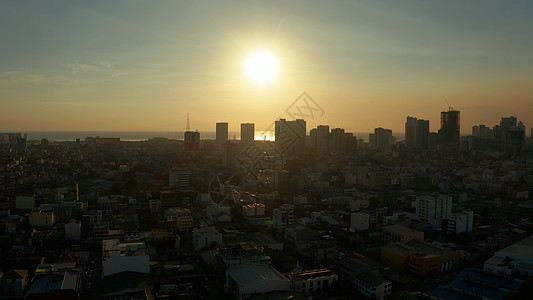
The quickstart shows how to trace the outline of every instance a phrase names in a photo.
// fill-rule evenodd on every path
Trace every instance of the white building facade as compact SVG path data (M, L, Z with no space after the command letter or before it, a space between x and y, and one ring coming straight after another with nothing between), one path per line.
M449 218L452 213L452 196L442 195L432 196L426 195L424 196L418 196L416 199L416 215L421 221L440 226L441 221Z
M447 229L449 232L453 232L457 234L462 233L468 233L472 232L473 226L473 211L463 211L463 212L451 214L448 220Z

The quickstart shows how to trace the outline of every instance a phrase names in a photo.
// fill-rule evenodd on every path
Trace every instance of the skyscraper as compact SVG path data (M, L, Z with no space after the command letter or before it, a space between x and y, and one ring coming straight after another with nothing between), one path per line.
M415 138L416 149L420 150L424 150L428 149L429 124L429 120L418 119L417 121L416 128L416 140Z
M522 150L525 140L525 126L521 121L517 123L517 118L513 116L507 118L503 117L501 120L500 125L505 141L505 152L510 155L517 155L521 154Z
M416 136L417 118L408 116L405 125L405 134L406 148L411 150L415 148L416 146Z
M228 141L228 123L226 122L218 122L220 123L216 123L216 143L220 145L221 145Z
M441 127L438 132L438 147L442 150L459 149L460 143L460 112L450 108L450 110L446 112L441 112Z
M472 136L476 137L480 137L479 128L479 127L480 126L476 125L472 127Z
M304 148L305 144L306 130L306 124L305 120L301 119L297 119L293 121L288 121L285 119L281 119L275 122L275 142L276 146L280 152L284 153L297 154L302 152Z
M317 141L316 147L317 151L317 154L325 154L329 152L329 141L330 137L329 126L327 125L321 125L317 126L317 133L316 137Z
M246 146L254 143L255 137L255 124L253 123L242 123L241 126L241 145L242 145Z
M192 154L196 153L194 152L199 152L200 137L200 133L197 131L186 131L184 135L185 145L185 152Z
M344 145L345 133L344 129L339 128L335 128L331 130L330 137L330 149L331 153L335 154L339 154L344 153Z
M379 127L380 128L375 128L374 133L375 144L374 146L379 149L384 149L394 144L395 140L393 136L392 135L392 130Z

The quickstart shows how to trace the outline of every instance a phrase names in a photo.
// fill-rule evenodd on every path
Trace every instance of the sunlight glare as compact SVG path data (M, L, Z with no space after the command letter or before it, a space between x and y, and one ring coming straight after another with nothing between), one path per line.
M264 51L258 51L250 55L245 62L245 70L250 80L256 83L261 84L265 84L273 80L276 76L278 72L279 68L278 60L272 55L268 52Z

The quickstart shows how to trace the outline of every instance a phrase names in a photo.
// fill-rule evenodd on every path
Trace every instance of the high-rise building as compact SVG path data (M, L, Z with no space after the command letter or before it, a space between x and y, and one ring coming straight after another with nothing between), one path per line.
M187 131L184 133L185 147L185 152L192 153L199 152L200 146L199 148L200 140L200 133L196 131Z
M17 150L19 150L23 151L27 150L27 134L24 134L24 137L17 137L16 142L16 146Z
M417 122L417 118L408 116L405 125L405 134L406 148L411 150L415 148L416 146L416 134Z
M448 110L450 111L445 112L441 112L441 127L438 132L438 147L442 150L459 149L460 143L460 112L452 109Z
M344 153L344 147L345 133L344 129L338 128L336 128L331 130L330 137L330 152L334 154L339 154Z
M247 146L254 143L255 137L255 124L253 123L242 123L241 126L241 144L245 146Z
M491 135L492 130L490 128L483 124L479 125L479 137L483 139L486 139L491 138L492 133Z
M232 141L227 141L227 142L223 144L223 150L222 163L223 167L231 167L235 165L235 160L237 156L238 152L238 145L235 143L230 142Z
M472 136L476 137L480 137L479 128L480 127L476 125L472 127Z
M374 133L374 140L375 144L374 146L379 149L383 149L387 148L395 143L395 139L392 135L392 130L379 127L380 128L375 128Z
M505 152L510 155L520 155L524 146L525 140L525 131L524 129L517 126L513 128L509 129L505 132Z
M329 143L330 137L329 126L327 125L319 125L317 128L317 138L316 136L317 141L316 144L317 154L327 154L329 151Z
M436 196L418 196L416 199L416 215L421 221L436 225L440 225L441 220L449 219L452 212L452 197L445 195L440 195Z
M430 132L428 135L428 150L431 151L437 151L438 138L438 134L435 132Z
M503 128L509 129L517 126L517 118L513 116L509 116L511 117L502 117L501 121L500 122L500 126Z
M525 141L525 126L521 121L517 123L517 118L513 116L509 117L502 117L500 124L498 128L500 140L504 140L505 152L509 155L517 155L521 154Z
M228 140L228 123L226 122L218 122L220 123L216 123L216 143L220 145L221 145L227 142Z
M304 150L306 133L306 124L305 120L301 119L297 119L293 121L288 121L285 119L281 119L275 122L275 142L276 146L281 153L295 154L299 154Z
M316 128L310 130L309 141L309 148L317 150L317 137L318 129Z
M429 124L429 120L418 119L416 125L416 140L415 138L416 145L416 149L423 150L429 149L428 148Z

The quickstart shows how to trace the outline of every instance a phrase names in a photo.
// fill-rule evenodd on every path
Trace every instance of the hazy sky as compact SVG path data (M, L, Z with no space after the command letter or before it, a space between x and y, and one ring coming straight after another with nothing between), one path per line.
M255 122L258 131L268 127L277 117L287 117L285 110L304 90L325 110L323 116L308 120L308 127L325 124L355 132L368 132L379 126L403 132L407 114L430 120L431 130L438 130L441 110L447 110L446 97L451 106L461 111L461 131L468 134L472 125L483 123L492 126L503 116L514 115L530 129L533 124L533 1L452 0L442 1L373 1L211 1L0 1L0 131L63 130L80 130L183 131L186 125L186 114L190 113L192 130L214 131L216 121L229 121L231 130L238 130L240 122ZM243 62L249 54L260 49L269 51L279 59L280 72L274 81L264 87L251 83L243 72Z

